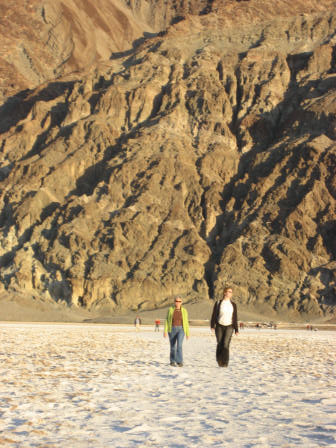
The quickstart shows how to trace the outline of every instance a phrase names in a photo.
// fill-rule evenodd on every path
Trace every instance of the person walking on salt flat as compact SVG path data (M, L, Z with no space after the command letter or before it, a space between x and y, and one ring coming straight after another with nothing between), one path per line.
M170 365L182 367L183 365L183 356L182 347L184 336L189 340L189 328L188 313L186 309L182 305L182 301L181 297L176 297L175 302L175 306L171 306L168 310L167 316L165 322L164 333L164 337L167 337L167 333L169 335L170 347Z
M223 299L216 301L214 305L211 320L211 329L215 332L217 341L216 354L216 358L217 362L220 367L227 367L229 362L229 348L233 332L238 335L238 324L237 307L235 303L231 300L233 292L232 287L228 286L224 288L223 295Z
M137 332L138 330L139 332L141 324L141 320L139 316L136 316L135 321L134 319L134 324Z

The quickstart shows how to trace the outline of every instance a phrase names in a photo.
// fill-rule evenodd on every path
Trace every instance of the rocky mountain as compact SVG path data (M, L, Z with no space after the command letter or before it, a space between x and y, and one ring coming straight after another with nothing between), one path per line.
M149 309L167 304L176 293L190 300L205 300L221 297L223 284L231 283L240 306L259 307L279 312L317 316L334 314L336 309L336 142L336 1L313 1L184 1L124 0L24 2L15 15L9 8L18 2L8 1L0 33L9 28L7 46L1 59L2 93L3 102L0 108L0 267L0 287L5 292L27 294L33 298L66 303L75 307L116 312L121 309Z

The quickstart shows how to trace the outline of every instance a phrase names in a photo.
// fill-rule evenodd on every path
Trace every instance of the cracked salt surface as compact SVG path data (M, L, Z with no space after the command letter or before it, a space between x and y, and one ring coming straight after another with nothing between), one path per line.
M13 324L0 324L0 447L70 447L74 448L127 447L258 447L336 447L336 332L314 332L294 330L245 330L232 340L230 366L226 369L218 368L215 361L215 339L208 328L191 328L191 339L184 342L184 368L169 367L169 342L151 327L143 327L139 333L130 326L47 324Z

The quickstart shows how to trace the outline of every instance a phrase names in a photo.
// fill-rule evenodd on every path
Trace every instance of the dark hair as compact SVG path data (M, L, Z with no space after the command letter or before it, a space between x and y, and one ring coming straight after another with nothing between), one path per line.
M223 290L223 294L225 294L229 289L233 290L232 286L228 285L226 286L225 286Z

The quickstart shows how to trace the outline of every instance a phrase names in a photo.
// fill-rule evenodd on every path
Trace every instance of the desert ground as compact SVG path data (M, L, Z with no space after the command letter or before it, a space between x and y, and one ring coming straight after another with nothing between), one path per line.
M215 359L215 338L208 327L191 327L191 338L184 342L184 367L169 367L169 342L163 338L162 327L159 332L154 332L154 325L143 325L138 333L131 325L1 322L0 327L0 404L0 446L26 448L37 447L52 448L70 446L74 448L139 447L181 448L186 447L311 447L336 447L336 410L335 332L280 329L245 329L232 339L229 368L218 368Z

